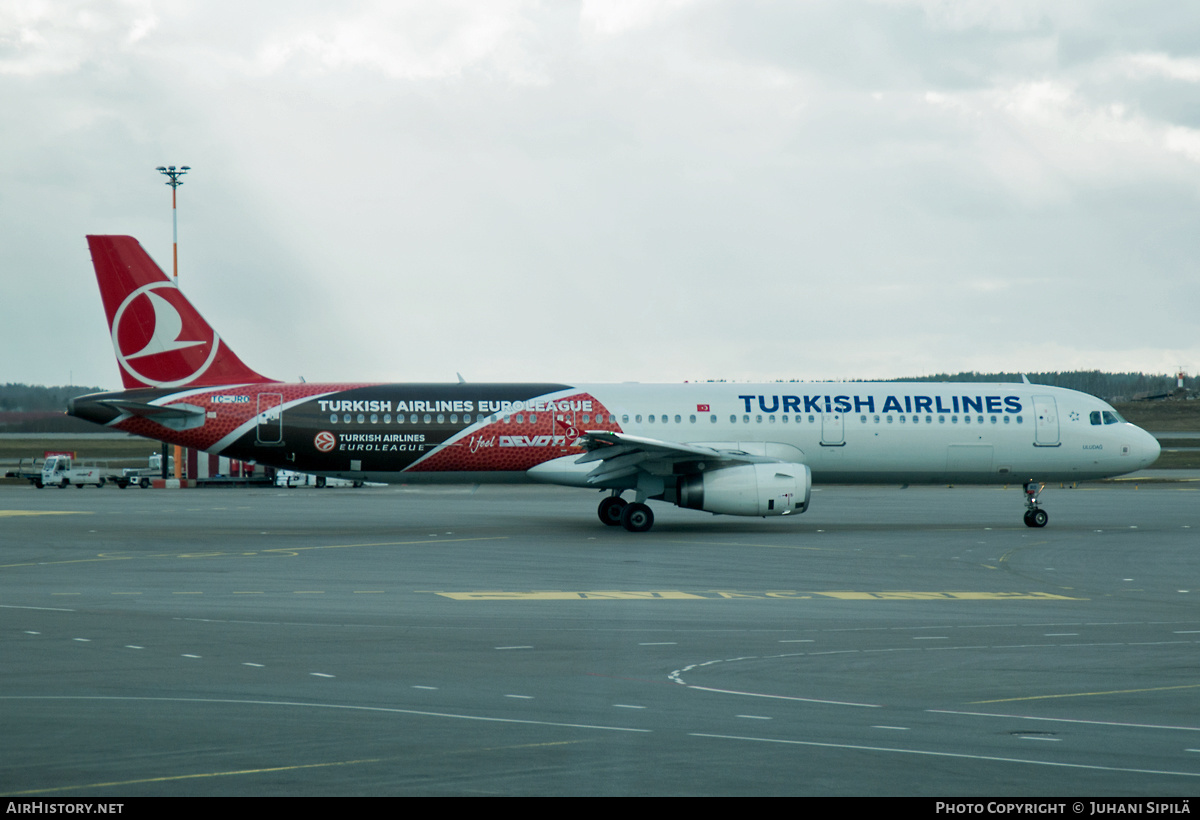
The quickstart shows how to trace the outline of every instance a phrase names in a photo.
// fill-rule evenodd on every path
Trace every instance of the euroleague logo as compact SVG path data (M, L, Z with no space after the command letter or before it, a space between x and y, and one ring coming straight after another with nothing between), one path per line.
M314 439L314 445L317 450L323 453L331 452L337 446L337 438L332 432L326 431L322 431L317 433Z
M125 298L114 314L112 324L112 340L120 366L132 376L150 386L171 387L187 384L205 372L215 359L220 339L172 283L156 282L137 288Z

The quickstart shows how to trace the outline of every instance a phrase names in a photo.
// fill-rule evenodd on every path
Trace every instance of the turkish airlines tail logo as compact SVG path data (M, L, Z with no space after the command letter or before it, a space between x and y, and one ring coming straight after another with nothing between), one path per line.
M88 236L92 258L110 326L113 344L125 388L152 387L205 386L241 383L265 383L271 381L245 366L134 239L120 236Z
M175 351L206 344L206 339L190 341L182 341L183 323L181 315L167 299L151 290L145 293L153 309L153 330L151 338L143 348L137 352L128 354L124 359L129 360L155 354Z

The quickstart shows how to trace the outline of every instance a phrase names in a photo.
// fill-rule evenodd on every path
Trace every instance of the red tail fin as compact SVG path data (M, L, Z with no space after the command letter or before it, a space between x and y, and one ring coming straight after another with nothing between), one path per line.
M248 383L264 383L273 381L249 369L225 343L149 256L134 238L125 236L87 236L88 242L125 388L196 386Z

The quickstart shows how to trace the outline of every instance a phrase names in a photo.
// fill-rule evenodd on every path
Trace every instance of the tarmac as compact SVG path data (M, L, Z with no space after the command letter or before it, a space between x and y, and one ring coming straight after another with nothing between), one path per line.
M659 795L1186 796L1200 789L1200 685L1195 675L1200 638L1200 477L1185 481L1129 480L1044 491L1049 527L1023 526L1021 488L819 487L803 516L767 519L719 517L655 504L655 529L643 535L603 526L596 517L597 494L551 487L137 490L0 488L0 726L0 792L9 799L205 795Z

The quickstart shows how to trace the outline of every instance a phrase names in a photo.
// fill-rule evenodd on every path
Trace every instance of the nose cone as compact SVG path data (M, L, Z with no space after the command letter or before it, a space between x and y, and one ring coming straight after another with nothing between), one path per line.
M1150 467L1158 458L1161 451L1161 446L1155 437L1141 428L1136 428L1137 434L1134 446L1134 455L1138 458L1139 468Z

